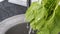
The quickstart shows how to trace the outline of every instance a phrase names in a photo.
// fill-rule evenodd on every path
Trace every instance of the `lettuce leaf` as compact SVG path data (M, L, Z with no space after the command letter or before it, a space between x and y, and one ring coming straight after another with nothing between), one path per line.
M59 2L60 0L42 0L41 3L37 2L33 2L29 8L28 9L26 13L26 20L30 22L30 25L33 30L37 30L36 34L56 34L60 33L60 9L59 11L60 7Z

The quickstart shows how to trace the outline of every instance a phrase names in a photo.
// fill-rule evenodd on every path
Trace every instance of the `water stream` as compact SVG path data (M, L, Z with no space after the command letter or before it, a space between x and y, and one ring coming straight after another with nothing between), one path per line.
M29 29L28 34L32 34L30 33L34 34L34 32L30 26L31 25L27 23L27 29Z
M30 28L28 34L31 34L32 28Z

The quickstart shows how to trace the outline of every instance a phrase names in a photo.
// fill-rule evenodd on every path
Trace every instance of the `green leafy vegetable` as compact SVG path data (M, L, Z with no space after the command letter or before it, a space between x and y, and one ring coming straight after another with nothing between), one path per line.
M36 34L59 34L60 32L60 9L59 11L60 7L59 2L60 0L42 0L40 4L39 2L41 1L37 2L33 2L29 8L26 13L26 20L29 21L30 21L30 25L33 30L37 30Z

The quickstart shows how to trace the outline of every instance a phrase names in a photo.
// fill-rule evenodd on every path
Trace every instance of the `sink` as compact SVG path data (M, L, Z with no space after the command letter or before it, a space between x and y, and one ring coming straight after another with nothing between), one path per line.
M23 24L19 24L11 28L7 31L6 32L5 34L28 34L29 30L30 29L27 29L26 25L27 27L27 23L21 23ZM33 33L31 32L31 34L35 34Z
M19 14L21 15L16 15L12 17L8 18L4 20L0 23L0 34L28 34L28 33L30 29L30 26L28 24L29 27L27 28L28 21L25 20L25 14ZM29 34L35 34L34 31L33 32L31 28L31 33Z

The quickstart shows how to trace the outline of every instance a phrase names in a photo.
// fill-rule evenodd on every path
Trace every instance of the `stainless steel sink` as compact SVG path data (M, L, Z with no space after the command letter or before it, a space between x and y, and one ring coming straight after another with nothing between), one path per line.
M29 33L29 29L27 29L26 25L27 27L27 23L21 23L23 24L19 24L11 28L7 31L6 32L5 34L28 34ZM33 34L32 31L31 34Z
M0 23L0 34L28 34L28 33L30 29L30 27L27 28L27 24L29 23L25 20L25 15L23 14L19 14L21 15L18 15L8 18L4 20ZM36 34L33 32L29 33L32 34ZM28 26L29 26L29 25L28 24Z

